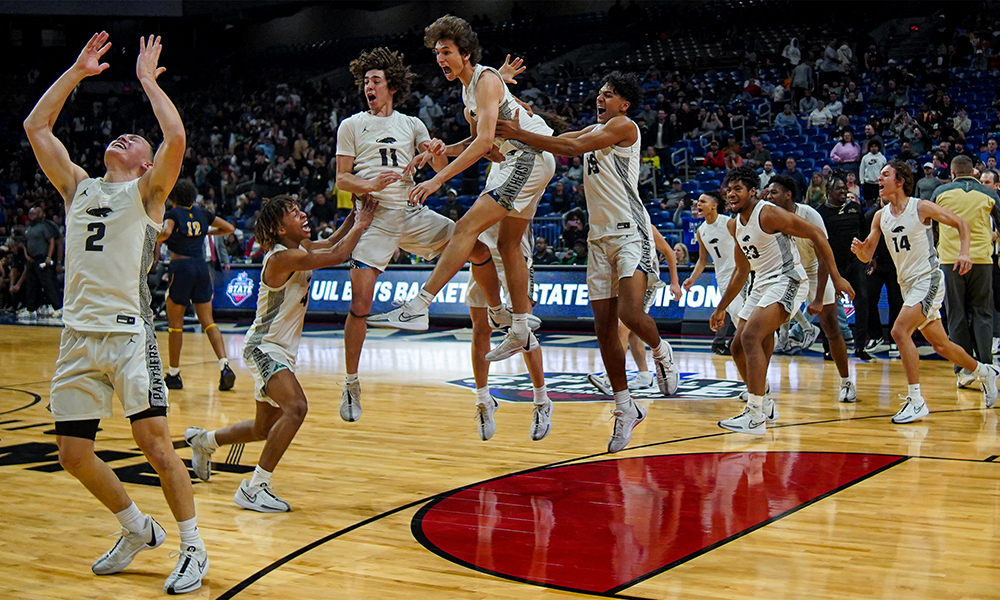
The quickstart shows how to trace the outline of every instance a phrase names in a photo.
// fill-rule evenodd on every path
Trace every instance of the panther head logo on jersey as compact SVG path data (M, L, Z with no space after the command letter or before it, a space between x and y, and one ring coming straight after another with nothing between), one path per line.
M747 235L743 237L743 241L745 242L749 242L751 238L749 237L751 236Z
M390 144L396 143L398 141L393 137L389 136L381 139L376 140L377 143L381 143Z
M904 231L905 227L901 225L898 226L892 229L893 234L894 233L899 233Z
M107 217L113 210L109 207L93 207L87 209L86 213L92 216L102 218Z
M719 243L719 239L718 238L714 238L708 241L711 244L717 244Z

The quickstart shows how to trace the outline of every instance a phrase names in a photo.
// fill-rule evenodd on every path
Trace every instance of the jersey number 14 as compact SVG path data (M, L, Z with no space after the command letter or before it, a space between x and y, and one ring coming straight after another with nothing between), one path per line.
M906 235L899 237L893 237L892 239L894 246L895 252L898 253L902 250L910 251L911 247L907 236Z

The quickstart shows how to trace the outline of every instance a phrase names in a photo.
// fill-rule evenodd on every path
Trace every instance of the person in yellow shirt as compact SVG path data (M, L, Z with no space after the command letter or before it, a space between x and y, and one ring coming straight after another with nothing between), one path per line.
M354 208L353 201L353 197L352 193L341 189L335 185L332 191L336 195L337 203L336 205L339 213L343 217L350 213Z
M968 156L958 155L952 160L951 167L954 180L935 189L931 198L933 202L954 212L969 224L971 232L970 256L973 266L965 275L944 266L954 264L958 258L960 243L957 229L950 227L939 227L938 253L944 274L948 338L983 363L992 363L991 340L993 327L992 246L991 214L1000 222L997 193L974 178L974 164ZM977 376L955 366L958 387L967 387L974 384ZM968 316L966 305L972 314Z

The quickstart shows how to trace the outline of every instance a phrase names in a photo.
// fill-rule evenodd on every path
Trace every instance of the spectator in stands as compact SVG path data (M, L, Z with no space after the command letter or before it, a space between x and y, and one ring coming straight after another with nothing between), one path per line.
M309 213L311 223L314 228L321 222L325 222L331 224L336 225L338 216L338 212L337 208L333 203L329 201L324 193L317 193L314 197Z
M812 96L812 92L808 89L804 91L804 96L799 101L798 107L800 115L809 115L817 107L818 103L817 99Z
M565 175L565 179L571 182L575 185L581 185L583 176L583 171L581 158L578 155L572 158L571 164Z
M957 113L952 120L952 128L959 137L960 139L964 140L971 127L971 121L964 107L958 109Z
M767 162L772 160L771 152L763 146L763 142L758 139L754 143L753 149L749 152L747 157L749 165L755 168L760 168Z
M569 251L565 254L560 262L563 265L586 265L588 258L588 248L586 240L576 240Z
M930 200L934 193L934 190L943 183L934 174L934 166L932 162L928 162L923 164L923 170L924 176L915 183L915 196L923 200Z
M719 117L718 113L713 111L714 112L708 113L701 126L701 130L705 133L710 134L714 137L720 133L725 128Z
M827 184L821 171L817 171L812 174L809 185L803 197L803 203L804 203L816 209L826 202L826 194Z
M998 144L996 138L990 138L986 144L986 150L980 156L980 160L986 165L988 158L993 158L996 160L998 156Z
M678 178L674 178L671 183L671 188L667 190L660 204L661 210L675 211L681 203L689 199L688 193L682 189L682 181Z
M880 140L873 139L867 143L868 152L862 158L859 172L863 198L867 207L878 206L878 177L882 169L887 162L886 158L882 153L882 144Z
M975 156L971 149L966 144L964 140L955 140L953 144L953 148L948 159L951 160L956 156L961 155L968 156L970 159L975 160Z
M718 141L713 140L710 143L704 159L704 166L709 169L716 170L720 170L725 168L725 155L724 151L720 150Z
M691 254L697 254L699 250L697 239L697 229L705 220L698 210L698 202L687 199L681 202L675 212L672 220L674 227L681 230L682 234L682 241L688 248Z
M857 168L861 155L861 147L853 140L854 136L852 131L845 131L842 135L841 140L833 148L830 153L831 160L842 167L846 167Z
M804 174L798 168L794 157L788 156L785 161L786 169L782 174L790 177L794 179L797 185L799 190L804 190L808 187L809 183Z
M569 211L575 205L572 190L572 186L568 186L562 181L555 182L550 200L551 212L563 214Z
M807 61L802 61L792 69L790 81L793 101L797 99L801 100L809 94L815 85L813 70Z
M466 210L458 201L457 191L453 188L449 188L446 193L445 200L438 212L438 213L446 217L451 218L453 213L457 215L458 220L465 214ZM454 219L457 223L457 219Z
M760 189L766 188L771 179L776 173L774 170L772 160L764 161L762 172L760 174Z
M945 152L939 151L933 155L932 162L934 169L934 176L943 183L949 182L952 179Z
M28 259L23 240L19 237L9 237L7 243L3 259L7 276L9 309L15 311L21 308L18 312L18 318L26 318L30 315L25 306L27 271ZM1 246L0 251L5 249Z
M833 116L826 107L824 102L820 100L816 102L816 107L810 112L807 118L807 126L818 127L825 127L829 125L833 122Z
M581 240L586 244L587 238L589 231L589 225L585 224L583 212L578 209L573 209L566 214L565 218L564 229L562 233L563 247L572 248L576 242Z
M24 235L27 255L26 308L32 314L42 309L42 316L61 316L62 299L56 275L56 267L59 257L57 253L57 243L61 236L52 221L46 219L42 207L36 206L30 209L28 215L29 221Z
M675 252L676 264L680 267L690 265L690 255L688 247L684 244L679 242L673 245L674 254Z
M226 251L231 260L234 260L242 262L245 250L242 242L239 237L239 229L225 236L224 241Z
M786 129L794 129L801 130L801 126L796 116L793 111L791 104L786 104L780 114L775 118L774 125L779 128Z
M669 153L669 148L671 141L671 126L665 110L658 110L656 120L650 125L649 130L650 141L661 161L665 163Z
M980 182L988 188L996 192L1000 189L1000 175L997 170L985 170L980 175Z
M901 145L900 150L895 157L896 159L901 160L907 162L915 161L918 157L916 153L914 153L912 146L909 142L903 142Z
M549 265L556 262L556 258L553 249L549 246L547 241L544 237L536 236L534 251L532 258L534 265Z
M727 170L731 170L743 165L743 159L735 150L731 150L726 154L725 163L725 167Z
M785 68L786 75L791 75L796 67L801 63L801 51L797 37L792 37L789 42L784 48L782 52L782 57L786 59Z
M828 103L826 104L826 108L834 118L840 117L844 112L844 105L839 99L836 93L831 91L828 96Z
M862 196L860 188L857 183L857 175L853 172L849 172L846 174L847 190L848 195L852 194L859 203Z

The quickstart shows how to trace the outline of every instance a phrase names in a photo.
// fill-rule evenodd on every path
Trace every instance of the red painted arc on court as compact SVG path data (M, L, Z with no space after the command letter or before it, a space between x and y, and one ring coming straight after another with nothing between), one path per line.
M470 486L429 504L415 516L412 528L419 541L437 554L481 571L538 585L603 594L616 592L694 557L905 460L902 456L838 453L776 452L742 452L652 456L575 464L517 474Z

